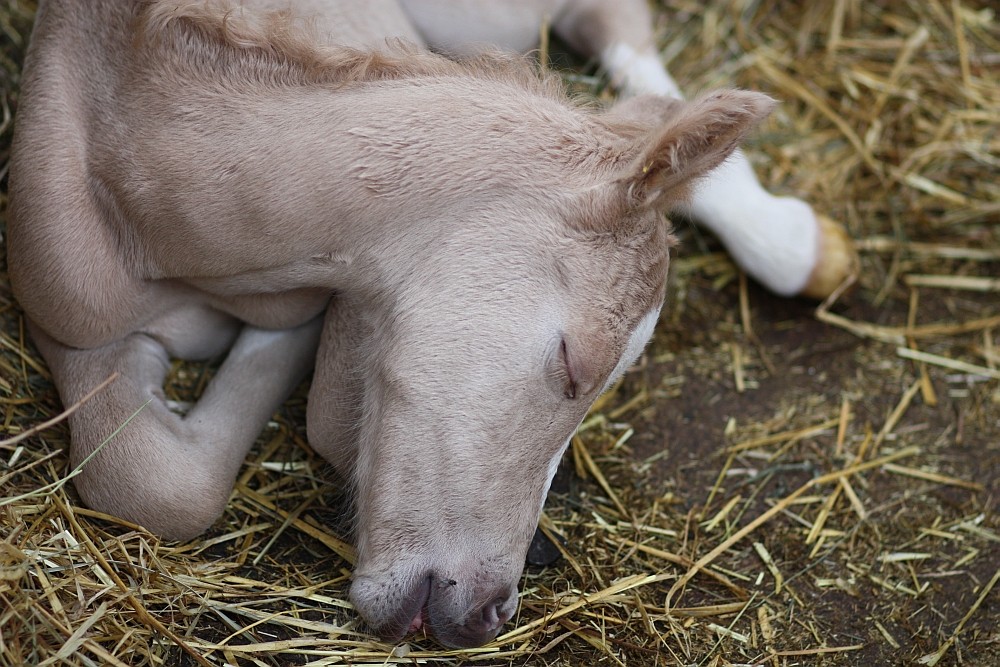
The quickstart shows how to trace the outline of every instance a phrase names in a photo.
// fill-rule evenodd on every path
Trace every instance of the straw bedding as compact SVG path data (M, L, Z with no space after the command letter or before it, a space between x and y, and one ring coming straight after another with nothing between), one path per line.
M689 92L732 83L773 93L783 104L748 147L764 182L776 191L797 193L848 226L861 251L861 274L855 289L822 306L771 297L744 279L712 239L682 222L666 312L646 356L618 388L598 403L571 447L541 524L563 554L552 567L526 569L520 612L495 643L480 649L444 652L427 638L387 647L362 632L346 598L352 558L337 481L304 441L304 391L275 415L246 464L225 516L201 539L179 545L80 506L68 477L66 424L43 425L62 411L43 363L29 341L0 263L0 665L287 665L365 664L708 665L1000 664L1000 340L1000 24L991 3L947 0L793 2L669 0L656 7L664 59ZM34 7L28 0L1 0L0 19L0 231L19 71ZM176 365L167 392L178 401L196 397L212 367ZM599 97L609 96L602 73L584 65L566 71L568 86Z

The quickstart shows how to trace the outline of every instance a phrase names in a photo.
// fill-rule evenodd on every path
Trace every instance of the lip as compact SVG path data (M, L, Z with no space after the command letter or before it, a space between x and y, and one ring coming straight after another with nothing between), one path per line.
M432 576L428 574L420 579L419 584L414 587L406 597L395 617L378 628L373 628L383 640L392 643L398 642L410 632L424 626L426 621L426 608L430 597Z
M406 634L417 632L427 625L427 609L426 604L421 609L414 617L411 621Z

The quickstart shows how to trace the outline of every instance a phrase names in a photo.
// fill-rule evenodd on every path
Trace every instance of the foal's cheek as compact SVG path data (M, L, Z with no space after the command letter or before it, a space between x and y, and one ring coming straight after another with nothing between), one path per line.
M361 361L365 358L363 351L369 331L355 304L342 299L329 304L310 388L307 407L307 436L311 446L332 465L342 477L349 479L353 476L357 460L358 440L365 411L364 400L364 379L366 371Z

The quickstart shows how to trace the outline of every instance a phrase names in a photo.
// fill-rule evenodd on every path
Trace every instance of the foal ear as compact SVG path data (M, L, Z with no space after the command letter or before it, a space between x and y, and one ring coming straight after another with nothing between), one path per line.
M748 91L729 90L710 93L687 103L663 100L671 115L653 132L639 139L638 156L626 169L626 175L620 182L625 186L630 205L638 207L658 206L666 198L682 198L694 180L706 174L725 160L739 145L752 128L770 112L777 102L765 95Z

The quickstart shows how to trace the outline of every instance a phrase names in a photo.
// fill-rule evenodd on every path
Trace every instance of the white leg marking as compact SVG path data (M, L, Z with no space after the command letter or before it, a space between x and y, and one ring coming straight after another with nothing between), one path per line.
M740 266L773 292L787 296L801 292L817 263L820 239L818 222L810 206L799 199L774 196L762 188L744 154L739 150L698 185L691 200L690 209L692 216L718 236Z
M796 294L804 288L818 262L820 237L819 224L811 208L799 199L775 197L762 187L743 153L738 150L729 160L706 177L693 194L689 210L692 216L718 236L742 268L775 293L783 295ZM614 84L628 94L652 93L683 99L680 89L654 54L642 53L623 43L615 43L604 52L602 61L610 73Z
M601 60L612 78L612 83L621 91L629 95L636 95L646 93L662 95L683 100L683 96L675 81L669 75L656 55L640 53L627 44L618 42L611 45L602 55Z

